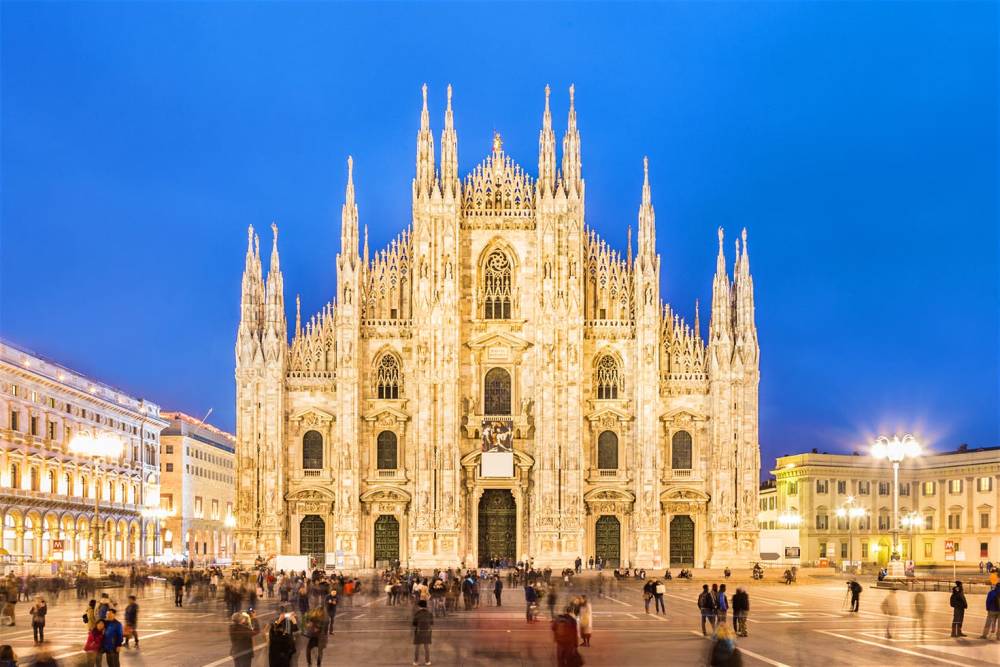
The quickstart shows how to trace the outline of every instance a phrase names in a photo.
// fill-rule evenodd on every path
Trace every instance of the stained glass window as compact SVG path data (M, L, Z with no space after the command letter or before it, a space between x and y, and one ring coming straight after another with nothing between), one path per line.
M503 368L493 368L486 374L484 386L484 403L486 415L511 415L511 375Z

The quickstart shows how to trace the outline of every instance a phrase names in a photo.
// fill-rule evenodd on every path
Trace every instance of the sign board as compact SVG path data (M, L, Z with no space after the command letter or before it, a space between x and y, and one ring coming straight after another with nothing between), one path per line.
M965 561L965 552L963 551L957 551L954 556L955 561Z
M800 547L785 547L784 552L785 550L785 558L800 558Z
M512 452L493 451L495 452L484 452L481 456L480 478L512 478L514 475L514 456Z
M955 552L955 542L952 540L945 540L944 546L946 559L949 559L948 556L953 556Z
M57 540L52 540L52 544L51 549L54 551L64 551L64 540L60 539L55 539Z

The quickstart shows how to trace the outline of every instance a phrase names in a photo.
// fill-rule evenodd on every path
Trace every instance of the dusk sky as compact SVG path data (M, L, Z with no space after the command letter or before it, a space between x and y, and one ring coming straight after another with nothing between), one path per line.
M589 225L622 251L637 216L644 154L649 156L664 298L690 320L700 298L705 334L718 227L725 227L730 262L734 235L747 226L761 350L761 442L764 474L777 455L812 449L847 452L865 447L876 434L910 431L936 449L1000 445L1000 274L998 270L998 12L996 3L804 2L630 5L373 5L210 3L2 3L2 224L0 246L0 336L52 359L164 406L234 428L234 352L247 224L262 229L262 246L270 247L270 221L277 221L290 323L299 292L306 317L333 297L347 154L354 155L359 210L374 250L409 224L421 84L428 82L435 140L440 139L446 84L452 84L462 174L489 154L493 129L502 133L506 151L535 175L545 85L550 83L557 138L565 131L568 85L575 82Z

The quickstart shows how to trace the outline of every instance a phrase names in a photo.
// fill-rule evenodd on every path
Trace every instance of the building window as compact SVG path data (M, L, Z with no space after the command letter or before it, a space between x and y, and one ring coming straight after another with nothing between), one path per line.
M870 481L864 480L859 480L858 483L858 495L870 495Z
M869 546L867 542L862 542L861 547L861 555L862 559L864 559L868 558L868 546Z
M401 374L398 361L394 355L387 353L382 355L377 366L376 373L376 383L377 397L380 399L399 399Z
M502 368L492 368L487 372L484 382L484 415L511 415L511 377L508 371Z
M933 530L934 520L934 516L929 514L924 516L924 529L929 531Z
M990 512L980 512L980 529L990 529Z
M963 480L959 479L948 480L948 492L953 495L962 493L963 487Z
M878 517L878 531L885 531L890 529L890 523L889 516L881 513Z
M19 411L10 411L10 428L14 431L20 431L19 416Z
M898 492L900 496L910 496L910 487L909 483L903 482L899 486L899 490Z
M397 446L398 440L396 434L391 431L381 431L377 438L377 468L381 470L395 470L398 466L398 461Z
M40 491L40 482L39 473L37 467L31 467L29 472L30 476L30 489L33 491Z
M828 529L828 514L816 514L816 530L824 530Z
M792 496L797 495L797 489L798 487L797 482L789 481L787 484L787 495Z
M933 542L924 542L924 558L931 558L933 554Z
M992 491L993 485L993 479L990 477L982 477L977 479L977 490L980 492L987 492Z
M161 494L160 499L160 504L161 508L170 512L173 512L172 494Z
M768 499L768 509L771 510L775 510L776 508L776 498L772 496L772 497Z
M847 482L844 480L837 480L837 493L843 495L847 494Z
M38 417L34 415L30 417L30 433L33 437L38 435Z
M54 440L56 437L56 423L53 421L47 421L47 438L50 440Z
M194 514L195 518L203 518L203 500L201 496L196 496L194 500Z
M599 400L617 399L619 394L619 389L623 387L623 383L618 362L612 355L606 354L599 358L595 371L594 384L595 382L595 392Z
M512 292L512 263L509 257L501 251L495 249L486 259L483 269L483 291L484 319L506 320L511 318Z
M961 530L961 512L952 512L954 513L949 513L947 523L949 530Z
M598 442L598 469L614 470L618 470L618 437L613 431L604 431L599 435Z
M20 488L21 484L20 468L17 463L12 463L10 470L10 488Z
M816 494L828 494L828 480L816 480Z
M923 496L927 497L935 495L936 491L936 482L932 481L925 481L922 486L922 492Z
M671 447L672 461L672 468L679 470L690 470L692 467L692 437L688 431L677 431L672 437Z
M302 442L302 465L303 469L321 469L323 466L323 437L318 431L310 430L304 434Z
M871 529L871 516L867 514L858 518L858 529L862 531L867 531Z
M837 516L837 531L844 531L849 530L848 517L843 517Z
M827 548L828 546L826 542L820 542L819 547L819 557L824 559L827 558Z
M72 477L69 473L64 476L65 490L65 495L72 496L76 495L75 490L73 484Z
M980 542L980 558L987 558L989 555L989 546L988 542Z
M889 495L890 491L890 482L878 482L878 496L885 496Z
M165 453L168 454L172 454L174 453L173 449L173 445L165 445Z
M219 513L219 501L216 499L212 499L211 503L212 513L212 519L217 520L220 518Z
M174 468L173 463L167 463L165 464L166 468L166 472L173 472Z

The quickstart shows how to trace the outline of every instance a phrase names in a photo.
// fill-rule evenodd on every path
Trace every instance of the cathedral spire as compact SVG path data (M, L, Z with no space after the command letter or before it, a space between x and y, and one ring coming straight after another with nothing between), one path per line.
M283 295L283 278L280 266L280 260L278 248L278 227L273 221L271 225L272 233L272 247L266 285L265 300L266 325L268 329L265 333L273 331L277 339L281 341L282 345L287 344L287 327L285 317Z
M433 187L435 166L433 136L430 129L427 96L427 85L423 84L422 88L423 104L421 112L421 122L417 137L416 176L415 181L416 195L429 195Z
M300 296L298 293L296 296L296 310L295 333L295 337L298 338L301 334L301 311Z
M248 242L245 260L245 267L242 282L241 309L241 317L240 328L241 334L259 333L262 323L261 318L263 306L264 289L259 251L259 242L255 245L254 229L251 224L248 228Z
M710 324L710 338L713 342L722 341L729 342L731 335L732 306L731 301L731 287L725 263L725 258L723 246L724 240L724 231L721 226L718 230L718 250L716 271L713 283L713 294Z
M696 297L695 310L694 326L696 338L699 340L701 339L700 332L700 301Z
M736 320L735 325L739 334L751 340L756 340L755 314L753 282L749 266L749 257L747 245L747 231L744 227L741 234L742 246L738 262L734 275L734 280Z
M355 189L353 179L353 158L348 156L347 163L348 169L347 182L345 192L345 202L342 209L341 244L341 254L347 257L352 267L358 255L358 213L355 196Z
M567 130L563 140L563 151L562 172L566 191L580 194L582 189L580 146L580 136L577 127L574 97L575 93L575 88L572 84L569 88L570 101Z
M642 187L641 202L638 217L639 230L638 243L638 254L642 262L650 261L655 254L655 215L651 200L651 190L649 180L648 156L643 158L644 178Z
M450 83L447 87L447 104L445 114L444 127L441 137L441 174L442 194L446 196L450 194L457 199L459 191L459 182L457 162L457 135L455 130L452 106L452 87Z
M556 167L555 146L555 138L552 126L552 120L550 108L550 87L546 84L545 91L545 102L542 127L539 137L539 147L538 188L540 193L544 195L550 195L554 192Z

